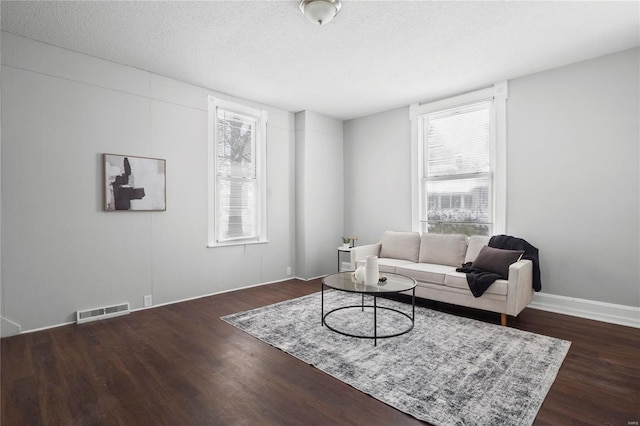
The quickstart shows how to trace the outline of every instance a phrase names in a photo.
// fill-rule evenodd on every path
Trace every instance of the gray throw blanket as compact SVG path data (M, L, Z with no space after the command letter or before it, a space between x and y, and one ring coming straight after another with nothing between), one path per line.
M532 286L535 291L541 291L541 284L538 254L538 249L523 239L506 235L497 235L491 237L488 245L494 248L509 250L524 250L523 259L531 260L533 264L533 275ZM509 279L496 273L482 270L472 267L472 262L464 263L461 268L457 268L456 271L465 273L469 287L472 293L476 298L481 296L497 279Z

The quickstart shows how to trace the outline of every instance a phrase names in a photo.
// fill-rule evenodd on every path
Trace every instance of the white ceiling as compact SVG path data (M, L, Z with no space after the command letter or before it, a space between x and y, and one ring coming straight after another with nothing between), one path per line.
M627 2L395 1L366 1L344 0L341 13L329 24L319 27L308 22L298 10L298 1L264 1L64 2L1 1L2 30L155 73L203 87L292 111L310 110L340 119L350 119L413 103L431 100L487 86L496 81L513 78L622 50L640 45L640 1Z

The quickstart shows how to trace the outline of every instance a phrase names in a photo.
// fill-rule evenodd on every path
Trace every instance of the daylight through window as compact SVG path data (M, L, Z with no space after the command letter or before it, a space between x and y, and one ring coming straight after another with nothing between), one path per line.
M265 128L266 112L211 98L210 103L210 169L210 226L209 245L223 245L265 241L265 218L264 209L265 197L264 158Z
M492 178L493 174L491 164L492 112L493 100L468 105L427 114L422 117L423 152L424 156L422 186L424 204L422 208L422 221L428 232L447 233L461 233L471 235L490 235L492 231Z
M508 82L499 82L488 88L424 104L413 104L410 109L412 128L412 226L414 231L440 233L459 233L469 235L493 235L505 232L506 224L506 103L508 96Z

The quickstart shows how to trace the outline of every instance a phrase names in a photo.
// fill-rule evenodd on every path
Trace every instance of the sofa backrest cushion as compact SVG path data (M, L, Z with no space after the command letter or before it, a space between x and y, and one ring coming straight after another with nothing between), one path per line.
M464 263L473 262L478 255L483 246L487 246L490 239L490 236L485 236L475 235L468 238L468 245L464 261Z
M414 262L417 262L420 248L420 234L416 232L407 232L385 231L382 237L380 253L379 257L384 258L390 258L406 260Z
M461 234L444 234L424 233L421 238L419 262L445 265L452 266L462 266L467 248L466 236Z

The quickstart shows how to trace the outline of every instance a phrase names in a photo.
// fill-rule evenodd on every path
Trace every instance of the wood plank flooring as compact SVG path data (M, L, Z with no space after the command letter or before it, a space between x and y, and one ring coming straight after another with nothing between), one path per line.
M291 281L251 288L137 312L127 316L79 325L73 325L1 339L1 422L2 426L25 425L415 425L423 423L376 400L223 322L218 317L319 291L319 281ZM640 420L640 330L525 308L518 318L509 318L509 326L572 341L572 347L536 418L535 425L637 425ZM427 307L499 324L500 315L425 301Z

